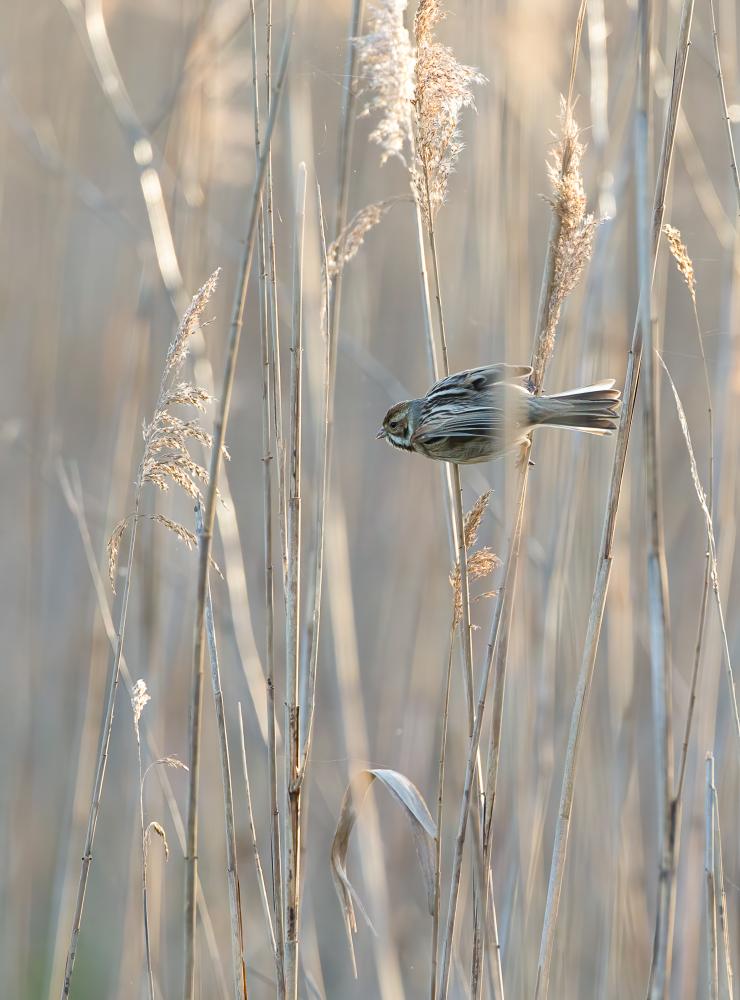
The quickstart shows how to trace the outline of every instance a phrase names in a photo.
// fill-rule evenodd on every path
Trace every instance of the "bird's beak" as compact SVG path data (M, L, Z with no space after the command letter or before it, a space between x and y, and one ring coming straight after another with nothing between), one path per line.
M376 439L385 439L386 437L386 433L385 429L381 427L377 433L376 435Z

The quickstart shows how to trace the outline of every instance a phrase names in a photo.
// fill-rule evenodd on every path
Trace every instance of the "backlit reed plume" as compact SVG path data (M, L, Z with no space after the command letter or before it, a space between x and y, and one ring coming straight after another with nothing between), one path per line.
M487 491L479 497L464 519L464 530L465 546L468 553L467 566L469 579L483 579L489 577L500 564L500 560L487 545L471 552L477 541L480 524L490 501L492 491ZM461 572L458 561L449 578L454 594L453 617L453 629L459 626L463 616ZM484 597L495 596L491 591L479 596Z
M533 363L535 373L543 372L553 350L556 331L563 302L577 284L591 256L597 222L592 213L586 211L587 202L580 168L584 147L580 140L579 128L565 99L561 97L560 129L551 158L547 166L553 194L547 197L559 225L550 285L538 337Z
M189 442L197 441L210 450L212 437L200 424L198 418L184 419L173 411L173 407L188 407L201 414L212 397L203 389L179 378L181 370L188 355L190 338L198 328L200 318L215 289L220 272L218 268L196 294L184 315L168 350L152 421L143 427L144 450L136 481L137 494L146 482L166 492L172 483L178 486L193 500L201 499L200 484L207 484L208 474L205 468L193 460L189 452ZM130 514L116 523L108 543L108 568L111 585L114 590L119 548L128 523L136 515ZM162 515L147 515L165 527L191 548L196 545L197 540L194 534L182 525Z
M370 95L360 116L378 113L379 121L369 138L381 147L381 164L396 156L406 165L406 149L411 146L412 123L412 103L414 96L414 74L415 58L408 31L404 25L404 15L407 5L406 0L377 0L368 9L368 33L355 40L361 77Z
M329 279L333 280L341 269L351 260L355 257L361 247L368 232L379 224L388 211L398 202L410 200L410 196L396 196L369 205L357 212L327 249L327 268Z
M476 68L460 64L450 48L436 41L435 28L446 15L437 0L420 0L414 23L414 32L417 47L414 80L414 113L416 128L416 161L413 168L412 181L425 214L433 219L445 199L450 174L463 147L460 136L459 123L461 111L468 107L474 108L472 85L485 83L486 79Z
M665 223L662 228L665 235L672 255L694 303L696 302L696 283L693 265L686 246L683 241L679 230L671 225Z

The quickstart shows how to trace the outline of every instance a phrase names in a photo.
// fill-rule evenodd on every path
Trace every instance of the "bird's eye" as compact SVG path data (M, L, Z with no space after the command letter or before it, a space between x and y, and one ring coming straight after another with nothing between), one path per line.
M389 427L391 430L395 430L397 428L398 424L397 420L393 420L389 422Z

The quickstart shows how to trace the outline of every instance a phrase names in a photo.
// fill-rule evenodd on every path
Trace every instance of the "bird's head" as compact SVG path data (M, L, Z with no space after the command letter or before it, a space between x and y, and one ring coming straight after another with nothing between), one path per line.
M382 426L377 435L377 438L387 440L391 445L404 450L413 450L410 441L413 432L411 416L411 401L405 401L396 404L387 411Z

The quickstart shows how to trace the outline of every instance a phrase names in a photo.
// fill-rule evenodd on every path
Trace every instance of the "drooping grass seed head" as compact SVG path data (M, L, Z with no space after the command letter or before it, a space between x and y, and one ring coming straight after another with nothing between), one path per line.
M386 414L381 428L376 437L386 440L395 447L405 450L413 450L410 441L413 431L411 415L411 401L403 401L390 408Z

